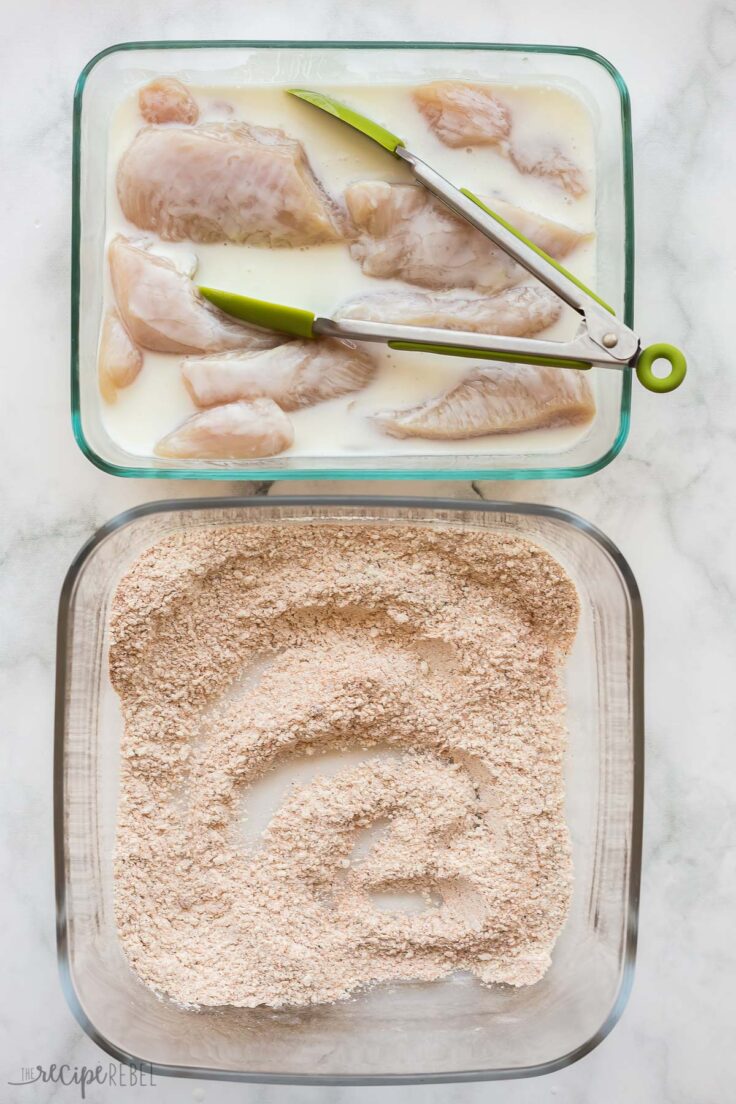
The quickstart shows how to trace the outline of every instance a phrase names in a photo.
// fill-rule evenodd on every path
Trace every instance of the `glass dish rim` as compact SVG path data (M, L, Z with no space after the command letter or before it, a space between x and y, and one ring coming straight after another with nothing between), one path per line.
M372 468L358 469L342 467L259 470L236 468L206 470L195 468L160 469L150 466L131 466L113 463L97 453L85 436L81 418L79 367L81 210L81 126L84 92L90 74L107 55L137 50L250 48L279 49L332 49L483 50L495 52L550 54L584 57L602 67L614 81L619 95L622 134L622 159L624 210L624 301L623 318L626 325L633 326L635 233L634 223L633 155L630 94L621 73L606 57L587 47L539 44L468 42L412 42L368 40L356 41L216 39L210 40L126 41L108 46L90 59L79 74L74 91L72 151L71 364L71 416L73 433L78 446L89 461L107 474L125 478L190 479L251 481L393 480L497 480L577 478L602 470L621 452L630 431L632 372L624 370L618 431L609 449L595 461L573 466L486 469L476 465L453 470L438 466L431 469Z
M547 505L496 500L472 501L403 496L357 495L294 495L273 497L253 496L168 499L142 504L123 511L98 528L73 559L64 580L60 594L57 629L54 729L53 810L57 957L62 989L68 1005L81 1028L101 1049L120 1062L148 1070L154 1075L264 1084L356 1086L475 1082L518 1079L543 1075L567 1068L596 1048L618 1023L629 999L633 983L638 931L642 852L644 781L644 632L642 600L633 572L617 546L599 528L569 510ZM313 1076L219 1070L202 1067L149 1062L127 1052L105 1038L88 1017L77 994L71 972L66 910L65 807L64 763L65 759L68 646L71 604L81 572L96 548L110 535L144 517L156 514L245 507L257 510L302 507L326 507L339 509L419 509L460 513L485 513L529 515L560 521L582 532L609 556L620 575L631 611L631 686L633 762L632 822L626 928L621 975L614 1001L603 1023L588 1039L564 1055L547 1062L529 1066L430 1074L342 1075Z

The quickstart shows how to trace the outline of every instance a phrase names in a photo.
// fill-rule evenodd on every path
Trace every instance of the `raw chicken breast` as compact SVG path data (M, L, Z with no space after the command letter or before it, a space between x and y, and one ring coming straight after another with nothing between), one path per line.
M138 95L139 110L146 122L153 124L179 123L192 125L197 122L199 115L197 104L185 85L175 78L169 77L161 77L150 82L140 89Z
M584 172L556 146L541 148L512 146L509 151L509 155L514 165L520 172L546 178L577 199L588 191L588 187Z
M351 246L351 253L367 275L386 278L397 277L424 287L436 288L469 287L488 292L498 291L517 283L525 276L525 271L479 231L457 216L420 186L368 181L350 185L345 192L348 210L361 235ZM587 237L571 228L493 199L490 203L494 210L518 228L523 234L556 259L562 259Z
M592 393L583 371L522 365L495 365L476 369L453 388L412 408L379 412L372 417L391 436L454 440L564 425L584 424L592 419L595 409Z
M102 328L98 358L98 379L100 392L104 400L109 403L115 402L118 389L127 387L135 380L141 370L143 359L141 351L131 340L116 310L112 309L106 314Z
M281 131L234 121L190 127L143 127L119 162L116 187L124 215L138 227L156 232L170 242L188 239L199 242L232 242L274 246L301 246L341 240L339 213L313 174L301 144Z
M243 399L266 397L275 401L282 409L290 411L357 390L365 386L374 374L375 366L369 355L351 342L329 339L290 342L265 352L247 353L234 352L206 358L184 360L182 367L183 380L195 403L201 407Z
M562 260L581 244L591 240L594 234L577 231L565 224L554 221L536 213L513 205L497 198L483 200L497 214L503 218L541 249L556 260Z
M159 441L154 452L159 456L167 458L212 459L247 459L272 456L291 446L293 442L293 428L287 416L271 399L260 398L250 402L240 401L216 407L188 418L179 427Z
M453 81L436 81L416 88L413 92L414 102L436 135L444 144L453 147L495 144L509 138L511 130L511 115L509 109L490 89L483 85Z
M134 342L153 351L184 354L207 353L243 348L260 349L271 347L280 341L276 335L236 322L204 299L189 278L178 270L172 262L135 245L118 234L109 245L110 272L118 308L124 324Z
M557 147L543 143L529 143L522 146L512 137L512 116L509 107L488 86L457 81L439 81L417 87L413 93L415 103L440 141L451 147L498 145L501 153L508 156L520 172L547 178L576 198L586 193L588 187L582 170Z
M429 294L411 291L368 295L348 302L338 309L334 317L475 332L508 336L527 336L536 334L554 323L561 313L561 300L542 285L535 287L523 286L508 289L488 298L461 298L447 294Z

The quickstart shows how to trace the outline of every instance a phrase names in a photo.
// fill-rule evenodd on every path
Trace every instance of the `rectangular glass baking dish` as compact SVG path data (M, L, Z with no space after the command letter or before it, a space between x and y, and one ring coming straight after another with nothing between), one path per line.
M180 461L132 455L112 439L103 422L97 385L96 362L104 280L105 203L108 123L113 109L127 91L154 75L174 74L193 81L204 72L207 83L232 82L262 85L315 84L406 83L453 77L484 81L557 82L582 96L592 113L597 145L597 277L594 289L632 326L634 241L632 156L629 96L621 75L606 59L588 50L570 47L465 43L222 42L131 42L108 48L90 61L79 77L74 100L72 266L72 422L77 443L90 460L108 473L128 477L279 480L284 479L386 478L461 479L561 478L590 474L605 466L621 451L630 425L631 372L593 369L598 410L589 430L573 444L547 452L523 451L524 446L502 441L495 452L463 454L461 441L456 451L431 455L285 457L248 461Z
M117 1059L150 1064L156 1073L262 1082L360 1084L497 1079L535 1075L562 1068L592 1050L618 1021L631 988L635 953L640 873L643 777L643 632L640 599L629 568L615 547L587 522L565 511L545 506L372 498L248 499L168 502L138 507L111 520L81 551L70 569L61 597L58 636L55 773L55 833L58 951L63 987L72 1010L88 1035ZM575 877L571 911L544 979L529 988L485 987L464 977L436 983L381 986L335 1005L296 1011L225 1009L194 1011L157 998L132 973L119 945L112 908L112 880L121 715L107 672L107 622L111 599L119 578L142 551L170 533L200 527L256 524L316 525L335 519L389 526L457 527L519 534L551 552L572 576L581 598L581 627L567 666L569 745L566 760L566 813L572 839Z

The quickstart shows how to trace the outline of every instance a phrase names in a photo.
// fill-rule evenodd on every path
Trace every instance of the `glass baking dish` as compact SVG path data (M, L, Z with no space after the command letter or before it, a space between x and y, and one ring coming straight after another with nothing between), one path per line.
M596 204L597 268L595 288L631 326L633 322L633 189L629 96L619 72L603 57L582 48L464 43L349 43L224 41L127 43L111 47L94 57L81 73L75 93L73 163L72 372L72 421L77 442L90 460L108 473L131 477L228 479L442 478L489 479L573 477L593 473L612 461L624 444L629 428L631 372L592 369L598 411L589 429L573 443L532 450L523 435L498 439L493 451L464 453L461 441L454 450L422 454L279 457L248 461L181 461L136 455L122 448L105 428L97 384L96 362L104 283L108 129L113 108L130 89L155 75L173 74L189 80L265 86L411 83L452 77L483 81L555 83L582 97L592 115L596 146L597 200Z
M116 1059L150 1064L157 1073L264 1082L366 1084L511 1078L545 1073L568 1065L595 1047L619 1019L631 988L635 953L641 853L643 765L643 632L640 599L631 571L615 547L587 522L565 511L543 506L366 498L252 499L163 502L136 508L113 519L82 549L70 570L61 597L58 637L55 781L55 830L58 950L63 987L72 1010L87 1033ZM121 714L107 671L107 619L116 583L139 554L168 534L198 527L257 524L318 525L335 519L387 526L456 527L518 534L546 549L560 561L575 582L581 601L580 629L567 665L569 745L566 760L566 813L572 840L575 877L571 910L544 979L529 988L487 987L459 975L443 982L376 987L349 1000L307 1010L229 1009L194 1011L157 998L130 970L118 941L112 907L112 865L115 834Z

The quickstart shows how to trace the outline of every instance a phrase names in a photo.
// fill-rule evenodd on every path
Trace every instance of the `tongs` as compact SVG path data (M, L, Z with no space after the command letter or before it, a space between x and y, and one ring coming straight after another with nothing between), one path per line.
M634 368L641 384L651 392L666 393L680 386L687 372L684 354L671 344L657 343L642 349L639 337L621 321L607 303L466 188L457 188L403 144L403 140L378 124L324 93L290 88L289 93L334 116L371 139L408 166L417 180L454 212L462 217L556 294L581 316L580 328L572 340L565 342L464 332L420 326L394 325L354 319L339 319L317 316L309 311L203 286L199 289L206 298L227 313L256 326L304 338L325 336L362 341L384 342L393 349L417 351L571 369L587 369L593 366L623 370ZM669 361L670 371L665 375L654 375L654 361Z

